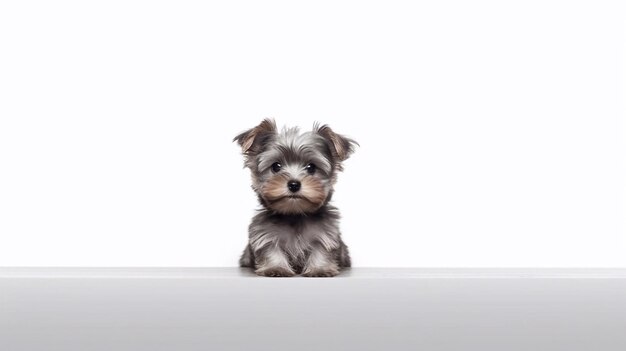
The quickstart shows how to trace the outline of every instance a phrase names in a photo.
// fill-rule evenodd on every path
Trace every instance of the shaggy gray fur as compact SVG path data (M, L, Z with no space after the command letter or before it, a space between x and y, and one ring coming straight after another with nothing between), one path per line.
M238 135L235 139L242 148L246 166L251 170L253 190L257 193L262 208L249 225L249 242L240 259L240 266L254 268L257 274L265 276L292 276L296 274L315 277L337 275L341 267L349 267L351 263L347 247L342 241L339 226L339 211L329 204L332 194L337 172L342 169L342 163L354 150L356 142L333 132L328 126L314 125L313 131L302 133L295 127L278 132L274 121L267 119L256 127ZM297 187L289 187L288 183L297 183Z

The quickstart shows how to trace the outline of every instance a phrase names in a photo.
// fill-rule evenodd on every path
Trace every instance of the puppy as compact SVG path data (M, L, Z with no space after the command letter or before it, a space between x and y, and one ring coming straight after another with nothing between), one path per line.
M285 128L279 133L273 120L267 118L257 126L238 135L234 139L242 148L245 167L249 168L252 176L252 188L256 193L262 208L253 218L249 228L249 242L239 261L241 267L252 267L258 275L272 277L289 277L298 274L309 277L329 277L337 275L342 267L350 267L351 263L347 247L341 239L339 227L339 211L329 204L338 172L342 170L342 162L352 154L357 142L336 133L328 126L315 124L311 132L300 133L298 128Z

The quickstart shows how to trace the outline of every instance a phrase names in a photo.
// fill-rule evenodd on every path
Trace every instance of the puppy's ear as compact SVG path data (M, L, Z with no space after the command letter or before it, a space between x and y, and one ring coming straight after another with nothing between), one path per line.
M334 158L339 162L346 160L354 151L356 146L360 145L355 141L342 135L336 133L327 125L318 126L317 122L314 126L313 130L324 138L327 142L332 153Z
M240 134L236 136L233 140L237 142L241 146L243 154L250 154L251 152L258 151L259 148L268 137L269 136L275 133L277 129L275 121L273 119L265 118L259 125Z

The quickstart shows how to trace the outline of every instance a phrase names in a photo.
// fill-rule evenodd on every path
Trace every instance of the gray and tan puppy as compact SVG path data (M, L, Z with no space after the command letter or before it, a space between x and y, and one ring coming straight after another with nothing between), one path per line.
M338 172L342 169L342 162L348 158L354 150L356 142L334 132L326 125L315 124L311 132L300 133L298 128L285 128L279 133L273 120L266 119L257 126L233 138L241 146L246 166L251 170L253 189L256 193L263 208L253 218L249 228L249 242L240 259L240 266L254 268L258 275L276 277L286 277L298 274L311 277L327 277L337 275L342 267L349 267L351 263L347 247L341 239L339 227L339 211L329 204Z

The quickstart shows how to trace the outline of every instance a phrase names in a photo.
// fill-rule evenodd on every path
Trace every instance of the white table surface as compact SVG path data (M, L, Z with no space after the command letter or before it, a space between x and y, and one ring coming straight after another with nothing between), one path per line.
M334 278L262 278L240 268L0 268L0 350L17 351L62 350L66 351L111 350L119 351L200 350L532 350L626 350L626 269L483 269L353 268Z

